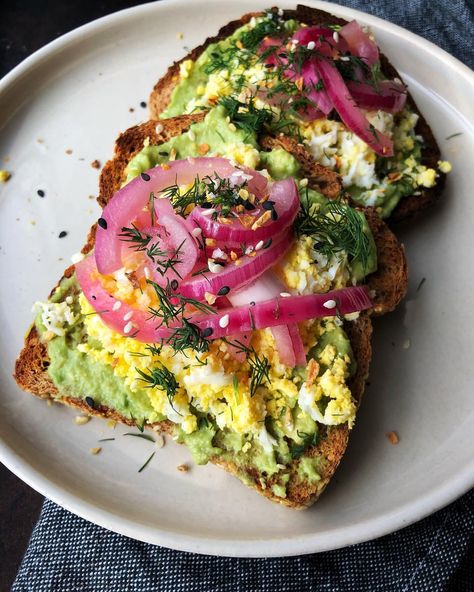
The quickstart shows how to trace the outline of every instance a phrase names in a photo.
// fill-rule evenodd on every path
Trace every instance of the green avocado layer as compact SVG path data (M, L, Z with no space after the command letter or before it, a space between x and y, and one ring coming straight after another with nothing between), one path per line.
M188 132L174 137L167 142L159 145L150 145L145 147L133 157L127 167L127 183L144 171L170 160L170 153L174 150L176 159L200 156L200 146L207 145L208 149L207 156L214 155L221 155L231 158L235 155L228 148L234 145L236 152L241 146L258 149L257 139L255 134L229 126L225 110L221 105L208 112L203 121L193 124ZM292 155L283 149L279 148L269 152L261 151L255 155L257 160L250 168L267 169L273 179L283 179L289 177L298 177L299 169L299 163Z

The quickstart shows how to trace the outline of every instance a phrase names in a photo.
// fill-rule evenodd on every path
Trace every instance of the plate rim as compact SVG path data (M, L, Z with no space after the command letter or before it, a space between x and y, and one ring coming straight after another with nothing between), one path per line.
M298 535L289 539L282 536L270 539L245 539L237 540L206 536L201 537L144 526L124 517L97 507L51 481L6 443L0 433L0 461L10 470L35 490L59 505L79 516L111 531L145 542L178 550L218 556L239 557L272 557L291 556L326 551L374 539L414 523L452 502L474 485L474 461L458 472L455 479L443 483L436 489L387 513L348 527L341 527L322 536L317 533ZM99 34L103 27L114 26L128 18L129 14L154 13L164 10L183 9L188 5L204 4L204 0L162 0L120 10L85 24L57 38L30 55L0 80L0 94L21 78L25 78L38 66L52 57L63 48ZM374 26L393 36L411 41L448 68L455 70L474 89L474 72L456 58L426 39L388 21L352 8L327 2L307 0L307 4L347 18L355 18L369 25ZM208 11L213 4L220 4L220 0L206 0L205 4ZM282 5L292 4L282 1Z

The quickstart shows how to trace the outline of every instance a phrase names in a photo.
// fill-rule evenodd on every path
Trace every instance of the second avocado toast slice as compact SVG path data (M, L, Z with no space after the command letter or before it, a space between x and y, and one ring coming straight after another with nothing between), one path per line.
M176 416L172 421L156 412L149 390L139 388L134 390L125 370L143 365L144 349L131 338L114 336L81 298L73 267L69 267L50 299L61 306L68 304L75 319L62 335L48 335L40 314L35 325L28 334L25 347L17 362L15 376L20 386L34 394L74 406L92 415L115 418L130 425L158 426L189 446L198 462L210 461L221 466L270 499L295 508L307 507L315 501L330 480L345 450L354 414L363 392L371 355L371 314L381 314L394 308L405 294L407 270L403 251L390 229L371 211L365 213L377 251L377 270L367 276L367 285L374 293L371 313L363 312L353 320L345 319L342 324L329 320L316 323L304 339L313 346L308 364L274 379L280 386L285 404L275 410L277 386L265 387L256 398L245 395L245 389L233 380L213 403L226 409L234 405L234 396L242 398L251 406L265 394L270 396L266 426L275 443L273 452L267 453L268 442L259 441L228 428L241 416L230 417L225 427L219 427L218 415L204 412L202 395L195 387L196 377L202 373L211 385L218 372L208 376L205 370L197 368L187 384L199 408L195 429L187 430ZM124 183L131 169L140 174L138 166L141 159L147 168L158 163L149 161L154 151L164 166L179 138L200 136L202 129L196 127L204 117L200 114L161 121L151 121L126 131L117 139L115 157L105 165L101 177L99 203L104 207ZM304 413L293 392L295 386L309 381L308 372L312 381L339 380L339 394L343 393L347 381L353 408L350 421L327 425L314 420L309 409ZM286 156L278 152L278 159L296 160L301 194L307 185L315 194L332 198L340 186L337 178L312 161L310 156L296 143L285 141ZM275 357L274 346L260 335L255 345L256 353L269 352ZM94 247L96 227L93 227L83 253L89 253ZM125 357L117 354L119 349L136 354L124 369ZM284 276L288 280L294 268L282 265ZM325 409L313 410L319 417L325 417ZM268 149L276 140L269 139L263 143ZM135 278L131 275L127 280L133 289ZM326 397L325 406L332 400Z
M380 129L392 136L395 154L390 159L379 156L342 124L338 113L333 110L325 117L300 116L294 105L301 100L299 90L309 93L324 91L321 80L316 84L304 69L306 59L312 60L312 51L327 60L326 46L341 44L342 36L341 29L348 25L347 21L321 10L299 5L295 10L272 9L248 14L223 26L217 35L208 39L170 67L166 73L155 85L150 97L150 113L153 118L168 117L212 106L220 102L228 106L231 123L238 126L242 112L260 112L260 123L273 110L273 118L269 115L263 126L275 135L294 135L308 147L317 161L341 174L346 188L356 203L375 208L381 216L394 223L414 218L440 198L450 164L440 161L440 150L429 126L410 94L406 93L406 106L395 114L381 110L367 111L374 135ZM349 34L364 48L371 42L377 54L369 64L352 50L341 53L334 62L346 82L354 84L361 70L367 71L368 84L362 87L364 92L373 93L372 100L382 93L378 86L392 81L402 89L401 77L387 57L377 51L370 37L352 22ZM285 43L301 27L313 30L316 36L297 56L300 46L283 45L276 57L266 57L275 38L282 38ZM271 65L277 61L278 86L285 86L268 102L262 102L262 95L274 82L266 80L273 72ZM300 64L291 80L292 88L282 78L288 57L296 51L294 59ZM309 79L307 88L301 85ZM321 48L316 47L322 39Z

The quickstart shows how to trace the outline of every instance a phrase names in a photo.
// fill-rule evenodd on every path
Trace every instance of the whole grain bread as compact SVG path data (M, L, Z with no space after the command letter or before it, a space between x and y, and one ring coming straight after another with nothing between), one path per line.
M392 310L406 293L407 271L403 249L389 228L370 210L366 215L374 236L378 251L378 271L369 277L368 286L375 291L374 307L370 312L362 313L356 321L345 322L344 328L350 339L357 364L357 370L349 385L355 401L359 403L363 393L371 356L372 315L378 315ZM286 498L280 498L271 491L272 480L263 489L259 474L250 467L240 467L230 461L215 457L211 461L233 474L243 476L263 495L272 500L294 508L304 508L310 506L319 496L333 475L346 449L349 432L347 425L323 427L319 444L308 449L302 457L292 462ZM99 203L103 207L120 187L124 179L125 169L131 158L142 149L147 138L151 145L163 142L186 131L191 124L202 119L203 113L160 121L151 121L131 128L119 136L116 142L114 158L106 163L101 173ZM76 408L91 415L115 419L128 425L135 425L134 421L123 416L115 410L102 406L90 407L81 396L73 397L61 394L51 380L48 373L49 360L46 345L40 340L37 330L33 325L26 338L25 345L16 362L14 377L21 388L39 397L54 400ZM312 163L309 154L301 152L302 147L285 144L287 148L299 159L310 184L329 197L334 190L337 179L325 176L319 165ZM318 456L324 459L320 469L321 481L311 484L298 477L298 465L305 456ZM82 253L89 253L94 246L95 225L91 229ZM174 425L167 420L156 425L165 432L171 433ZM71 265L63 274L69 278L75 271Z
M182 59L173 63L168 69L164 76L158 80L151 93L149 100L150 115L152 119L158 119L160 115L169 105L173 91L179 80L179 67L182 62L190 59L195 61L209 45L228 37L237 29L250 21L252 17L263 16L262 12L247 13L239 19L230 22L221 28L215 36L207 38L205 42L194 49ZM420 188L421 194L403 197L389 217L390 223L397 223L415 219L418 215L436 202L440 197L445 183L446 175L440 171L436 186L429 188ZM432 131L424 117L418 108L412 96L408 93L407 104L420 116L415 130L417 135L423 136L424 142L421 163L427 167L437 169L437 164L440 159L440 150ZM345 25L348 21L324 11L298 4L295 10L283 10L283 18L287 20L292 19L305 23L310 26L325 25ZM390 79L396 78L403 79L385 55L381 54L381 69L384 75Z

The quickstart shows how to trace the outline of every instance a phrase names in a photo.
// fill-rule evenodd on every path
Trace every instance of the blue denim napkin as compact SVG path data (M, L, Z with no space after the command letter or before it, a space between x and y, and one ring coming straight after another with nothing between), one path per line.
M308 590L360 592L409 592L416 591L439 592L474 591L474 492L470 492L453 504L416 524L395 533L370 542L329 552L293 558L259 559L237 559L202 556L175 551L138 542L103 529L77 517L49 501L45 503L11 592L111 592L115 591L206 592L302 592ZM472 0L353 0L340 3L392 21L432 41L473 68L474 62L472 43L474 28L474 4Z

